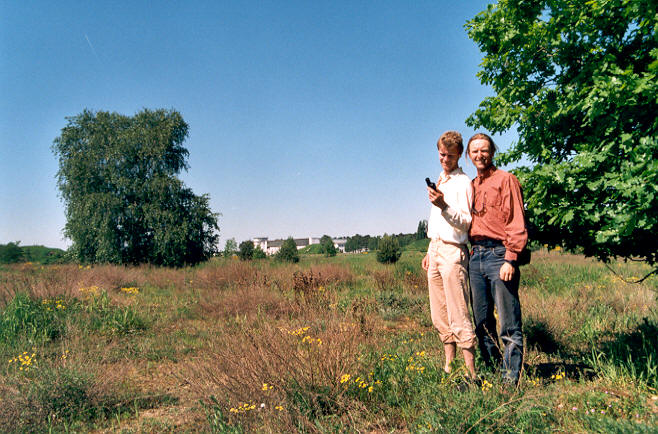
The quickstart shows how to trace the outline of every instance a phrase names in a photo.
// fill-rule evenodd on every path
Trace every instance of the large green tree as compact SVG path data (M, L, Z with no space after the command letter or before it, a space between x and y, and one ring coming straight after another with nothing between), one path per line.
M208 195L197 196L178 179L177 175L188 168L186 159L189 154L183 143L188 133L188 126L178 112L171 110L151 110L146 109L131 117L115 113L85 111L67 119L68 123L54 141L53 150L59 161L58 184L66 210L66 224L63 233L73 241L71 249L76 259L82 262L128 264L149 263L168 266L178 266L197 263L206 259L215 252L218 235L217 214L210 212Z
M658 169L658 3L654 0L500 0L466 24L468 33L485 55L478 75L482 83L492 87L494 95L485 99L466 122L473 127L483 127L496 134L516 127L520 139L496 160L501 164L522 161L526 166L515 171L523 186L529 216L538 230L534 237L544 243L583 250L585 254L606 261L614 257L637 258L655 265L658 260Z

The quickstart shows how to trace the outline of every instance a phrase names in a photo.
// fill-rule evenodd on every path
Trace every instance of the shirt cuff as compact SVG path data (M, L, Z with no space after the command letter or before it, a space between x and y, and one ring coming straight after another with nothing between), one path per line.
M441 210L441 213L445 219L449 222L453 221L455 216L455 211L448 205L447 204L445 208Z

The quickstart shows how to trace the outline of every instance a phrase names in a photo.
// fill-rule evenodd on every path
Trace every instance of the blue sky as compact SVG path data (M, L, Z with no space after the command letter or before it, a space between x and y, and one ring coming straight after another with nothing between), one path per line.
M65 248L69 243L62 235L65 219L55 180L58 164L50 148L67 119L86 108L132 115L143 108L179 110L191 129L185 145L190 152L190 170L180 176L197 194L209 193L212 210L220 213L221 246L232 236L239 242L256 236L287 237L415 232L418 221L430 214L423 178L437 177L440 171L435 142L446 129L459 129L466 139L475 132L463 122L491 90L481 85L476 76L482 55L463 29L465 22L486 8L486 1L254 1L88 2L0 1L0 203L0 243L20 240L22 245L40 244ZM500 148L507 148L514 136L509 134L497 140ZM462 159L460 164L473 177L474 166Z

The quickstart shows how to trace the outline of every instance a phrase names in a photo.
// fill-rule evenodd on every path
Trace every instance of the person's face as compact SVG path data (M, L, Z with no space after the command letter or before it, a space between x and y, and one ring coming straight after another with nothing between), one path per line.
M448 150L445 146L441 145L439 147L439 153L440 163L443 169L446 173L450 173L458 167L458 161L461 154L457 153L456 150Z
M491 145L487 139L477 139L470 142L469 148L468 155L478 171L483 171L489 168L492 164L492 158Z

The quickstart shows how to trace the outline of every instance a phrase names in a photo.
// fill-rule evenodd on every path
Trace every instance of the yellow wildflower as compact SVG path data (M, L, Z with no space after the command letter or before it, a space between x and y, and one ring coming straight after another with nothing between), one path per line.
M341 376L340 383L344 383L348 381L351 377L351 375L349 374L345 374Z
M127 294L133 295L137 295L139 292L139 288L135 287L123 287L122 286L121 291Z

